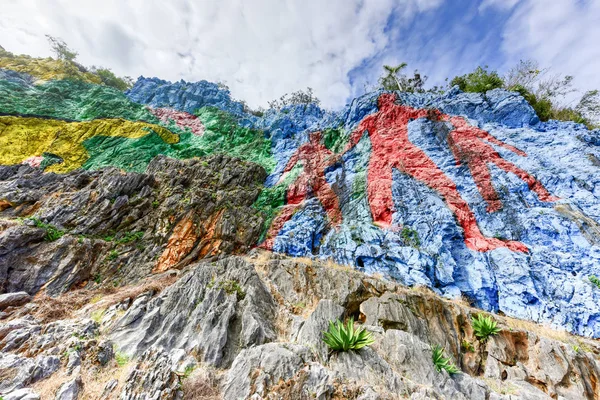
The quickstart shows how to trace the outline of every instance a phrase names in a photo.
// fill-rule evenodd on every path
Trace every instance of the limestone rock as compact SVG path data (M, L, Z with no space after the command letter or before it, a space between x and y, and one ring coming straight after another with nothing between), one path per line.
M76 378L63 384L59 389L55 396L55 400L74 400L78 399L83 388L83 383L80 375L76 377Z
M218 155L203 161L181 161L159 156L149 165L145 174L132 173L124 174L115 169L96 172L80 170L61 175L44 173L30 167L20 168L0 166L0 193L10 206L0 213L4 216L30 216L34 209L36 221L26 219L22 225L14 222L0 224L0 293L22 291L33 295L43 287L48 294L55 296L73 287L93 280L133 281L147 276L152 270L160 272L170 268L182 268L199 258L246 251L259 237L263 219L250 207L258 195L265 172L260 166ZM48 229L54 229L63 236L49 241Z
M37 394L31 389L23 388L25 389L19 389L4 395L3 398L5 400L40 400L40 396Z
M227 258L222 260L193 267L178 282L161 293L159 297L151 300L144 298L137 299L115 326L111 338L119 347L121 351L131 355L139 355L151 346L165 346L169 348L180 348L201 354L201 360L216 367L227 367L240 349L269 342L275 338L273 322L276 306L272 296L261 281L251 265L238 258Z
M149 349L140 357L139 361L126 379L126 383L122 390L119 398L122 400L141 400L151 398L170 400L178 400L183 398L180 389L180 383L179 376L171 369L171 359L168 353L164 351L153 349Z
M109 340L102 342L98 344L98 351L96 357L97 362L102 366L108 364L114 357L113 342Z
M320 360L326 360L329 349L322 340L323 335L323 331L327 331L329 322L334 322L342 318L345 309L328 298L320 301L316 308L307 320L302 325L297 335L296 341L313 349L319 356Z
M8 307L15 307L20 306L32 300L28 293L24 292L14 292L12 293L6 293L0 295L0 310L3 310Z

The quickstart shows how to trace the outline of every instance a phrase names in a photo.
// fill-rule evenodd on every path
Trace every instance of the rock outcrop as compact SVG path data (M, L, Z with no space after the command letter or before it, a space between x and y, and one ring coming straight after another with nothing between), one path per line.
M456 87L443 93L403 93L379 91L362 95L338 112L322 110L315 104L295 104L259 112L232 98L226 86L205 82L174 82L142 77L125 93L99 84L98 76L71 62L11 55L0 47L0 398L7 399L327 399L600 399L600 251L600 132L572 122L541 122L523 96L498 89L479 94L461 92ZM333 352L322 339L331 321L352 319L372 336L374 343L357 351ZM486 339L477 335L471 318L484 314L496 321L500 330ZM434 365L433 356L439 353L458 369L452 375Z
M204 261L187 267L176 282L159 293L145 292L128 299L102 300L76 311L77 319L42 323L32 318L13 319L0 325L0 374L14 376L0 387L0 393L10 393L25 387L36 388L49 376L59 375L57 391L62 395L93 387L109 388L109 398L134 399L153 398L178 399L208 383L194 379L218 368L210 393L220 392L224 399L260 398L461 399L596 399L600 394L600 346L595 342L509 318L494 316L502 331L485 342L477 341L470 320L479 311L463 304L443 299L426 289L410 289L384 279L369 276L346 268L277 256L255 251L249 257L225 256L215 261ZM329 320L353 316L375 337L374 345L355 352L331 353L323 344L320 332L327 329ZM462 372L452 376L434 369L431 348L439 344ZM102 362L107 344L114 344L114 356ZM81 363L70 367L74 353ZM121 377L114 383L105 371Z
M0 167L0 196L7 204L0 216L23 219L0 220L0 291L4 293L24 291L32 295L43 289L51 296L84 285L111 281L116 285L133 282L147 276L151 271L160 272L171 268L179 269L200 258L221 254L245 252L257 241L262 229L263 217L252 207L266 174L260 166L221 156L214 156L203 160L181 161L158 157L149 165L145 174L123 174L117 170L90 172L80 170L66 174L46 174L29 166Z

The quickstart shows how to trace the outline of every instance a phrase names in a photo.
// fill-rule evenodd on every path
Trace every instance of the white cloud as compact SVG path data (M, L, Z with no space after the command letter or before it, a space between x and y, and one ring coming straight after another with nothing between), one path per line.
M515 6L520 0L483 0L479 7L479 11L482 12L487 9L496 8L502 10L508 10Z
M502 49L507 56L507 64L514 64L520 59L537 59L542 66L551 67L552 71L566 75L571 75L575 77L574 83L582 91L600 88L600 1L594 0L528 0L520 3L505 28Z
M117 74L155 76L167 79L226 81L235 97L247 100L251 106L258 106L287 92L311 86L327 107L340 107L351 91L347 73L367 58L384 49L388 40L384 32L387 19L394 9L407 22L418 13L438 6L442 0L305 0L301 1L261 0L246 1L156 0L3 0L0 28L0 44L10 51L41 56L51 55L43 34L59 36L80 53L79 60L86 65L100 65L111 67Z

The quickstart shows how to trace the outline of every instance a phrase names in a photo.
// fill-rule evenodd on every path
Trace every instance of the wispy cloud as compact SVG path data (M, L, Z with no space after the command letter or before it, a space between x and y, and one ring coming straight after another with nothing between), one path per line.
M287 92L308 86L313 87L326 106L337 107L343 104L350 92L350 84L346 73L364 60L387 46L388 37L384 32L386 21L393 10L402 10L406 21L418 13L437 5L439 0L380 0L372 1L352 0L307 0L301 1L260 0L252 1L235 0L212 2L184 0L169 1L141 0L106 0L101 2L76 0L24 0L3 5L2 15L8 20L0 29L3 44L8 50L44 55L50 54L42 34L47 33L61 37L80 52L80 59L83 63L110 66L119 74L157 76L173 80L182 79L195 80L201 79L226 81L235 96L246 100L255 107ZM36 36L22 34L20 30L26 28Z
M80 53L80 61L85 64L111 67L117 74L155 76L168 79L226 81L235 97L247 100L251 106L265 105L267 101L288 92L310 86L328 107L340 108L350 97L361 93L366 82L375 83L384 63L409 62L409 71L416 68L430 76L429 84L442 84L445 78L470 71L480 64L503 71L522 58L534 58L562 73L575 75L581 87L600 87L600 45L600 2L593 0L480 0L330 0L283 1L279 0L225 0L212 2L197 0L3 0L0 22L0 44L10 51L46 56L50 54L44 33L61 37Z
M505 55L505 64L513 64L520 59L532 58L538 60L542 66L551 67L553 71L566 75L573 75L575 84L581 91L600 88L600 2L595 0L526 0L519 3L504 29L502 50Z

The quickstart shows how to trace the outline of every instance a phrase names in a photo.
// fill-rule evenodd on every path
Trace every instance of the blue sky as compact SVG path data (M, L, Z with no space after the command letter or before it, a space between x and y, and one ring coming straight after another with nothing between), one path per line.
M384 64L408 63L408 73L416 69L429 76L428 85L443 84L445 78L470 71L479 65L488 65L502 73L521 59L532 58L555 73L576 75L575 83L581 91L600 87L600 0L276 0L101 0L3 0L0 22L0 45L13 52L42 56L51 55L44 33L60 37L80 53L78 60L85 65L100 65L112 68L118 75L155 76L170 80L199 80L222 81L229 85L234 97L247 100L251 106L256 107L287 92L311 86L327 108L340 108L351 98L364 92L365 84L375 84Z
M495 69L504 69L505 57L503 53L498 51L502 43L503 28L512 14L513 8L488 7L480 10L481 1L455 0L451 2L443 2L437 7L417 15L408 23L403 22L398 10L391 13L385 27L385 33L389 38L389 42L385 49L366 59L357 67L352 69L348 74L353 87L353 95L362 91L366 80L374 84L384 64L397 64L403 61L409 63L406 72L411 73L415 68L429 77L428 86L445 84L443 79L472 71L477 65L487 65Z

